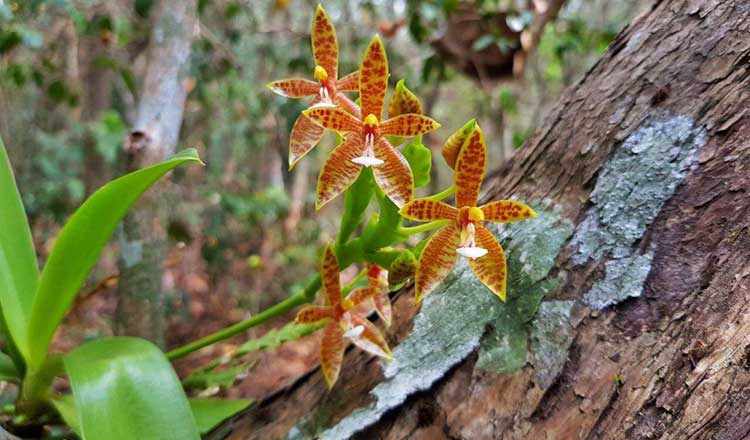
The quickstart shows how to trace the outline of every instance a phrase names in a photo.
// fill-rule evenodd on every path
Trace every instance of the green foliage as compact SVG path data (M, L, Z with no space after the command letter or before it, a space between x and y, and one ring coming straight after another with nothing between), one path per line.
M539 52L549 59L544 73L545 79L551 82L560 82L563 78L562 72L567 60L576 56L580 57L590 53L598 55L604 51L616 35L616 30L610 27L602 29L590 26L584 19L576 18L560 20L549 26L545 27L543 35L539 45Z
M230 213L239 217L245 218L251 222L265 224L276 220L285 212L289 202L289 198L282 188L276 187L269 187L260 191L247 194L238 194L224 193L220 195L222 207Z
M111 440L152 439L199 439L199 432L189 404L178 379L166 357L156 346L142 339L130 338L105 338L82 345L65 356L65 370L69 376L82 436L84 440L107 439Z

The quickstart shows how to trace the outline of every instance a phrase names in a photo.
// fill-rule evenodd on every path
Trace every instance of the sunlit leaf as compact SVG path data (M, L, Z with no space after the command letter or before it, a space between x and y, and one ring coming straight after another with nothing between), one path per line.
M4 335L6 340L17 345L22 352L27 353L26 332L39 275L35 253L25 212L15 181L12 170L2 139L0 139L0 204L2 211L0 218L0 303L4 320L10 335Z
M162 176L177 166L189 162L201 162L195 150L191 149L180 153L171 159L116 179L96 191L71 217L61 231L43 269L29 318L28 339L29 363L34 367L38 367L44 358L55 330L61 321L84 281L115 228L132 204L152 185Z
M207 398L190 398L189 402L199 431L202 435L208 432L224 420L245 409L253 403L253 399L229 399Z
M84 440L181 439L199 439L199 434L188 400L172 367L162 352L150 342L135 338L105 338L84 344L66 355L64 362L73 393L81 434Z

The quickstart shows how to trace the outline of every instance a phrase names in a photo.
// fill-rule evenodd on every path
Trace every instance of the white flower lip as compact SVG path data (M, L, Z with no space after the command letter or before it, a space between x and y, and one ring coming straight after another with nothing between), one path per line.
M282 89L278 87L274 87L270 90L274 93L283 97L288 97L288 94Z
M337 107L336 105L329 101L320 101L309 107L310 109L315 108L325 107L326 108L333 108Z
M365 166L369 167L382 165L385 162L382 160L374 157L366 156L362 156L360 157L356 157L351 159L352 162Z
M358 337L363 333L365 329L363 325L359 325L352 328L346 331L343 336L346 338L350 339Z
M488 253L488 250L483 248L477 247L462 247L455 249L458 254L467 258L474 259L480 258Z

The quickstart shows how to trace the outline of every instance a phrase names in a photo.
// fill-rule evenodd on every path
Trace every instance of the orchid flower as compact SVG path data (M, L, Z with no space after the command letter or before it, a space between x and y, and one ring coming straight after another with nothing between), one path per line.
M440 126L437 122L423 115L410 113L396 116L381 122L388 80L388 65L385 50L380 38L376 36L368 46L360 67L359 84L362 118L337 107L315 107L306 110L302 113L324 128L344 133L344 141L335 148L324 164L318 182L316 206L317 210L347 189L357 178L363 166L371 167L376 183L399 208L412 199L413 189L413 176L409 165L404 156L387 141L386 135L410 137L433 131Z
M315 305L307 306L300 310L296 317L295 321L299 323L313 323L321 321L327 321L323 331L320 354L322 372L329 388L333 387L338 377L342 365L344 352L347 339L363 350L374 355L390 360L392 356L386 341L376 326L359 313L355 308L358 304L367 299L368 295L358 293L356 288L347 298L342 298L340 282L339 264L331 246L327 245L324 252L321 273L323 292L328 302L328 306L319 306Z
M470 123L449 138L445 145L451 149L460 144L454 161L455 168L456 207L431 199L417 199L405 205L400 212L406 218L418 221L448 220L448 224L437 231L427 242L421 255L415 277L415 294L418 302L434 290L451 271L455 265L459 255L466 257L470 267L479 280L504 302L506 298L506 261L502 247L492 233L481 224L485 221L505 223L529 219L536 215L534 211L523 203L511 200L500 200L477 207L477 201L486 166L486 143L481 128L474 123Z
M368 286L355 289L349 294L348 298L357 305L369 299L371 299L376 311L378 315L383 321L386 327L390 327L392 320L392 309L389 294L388 271L376 265L368 265L367 272Z
M310 108L322 106L327 107L341 106L346 111L359 116L359 107L340 92L358 90L358 72L350 73L339 80L338 75L338 45L336 33L334 27L322 6L318 5L312 24L312 47L313 55L316 65L313 72L314 81L296 78L280 80L266 85L274 92L285 97L295 98L314 97ZM318 144L324 134L325 130L301 114L295 122L290 136L289 155L289 169L291 170L298 161Z

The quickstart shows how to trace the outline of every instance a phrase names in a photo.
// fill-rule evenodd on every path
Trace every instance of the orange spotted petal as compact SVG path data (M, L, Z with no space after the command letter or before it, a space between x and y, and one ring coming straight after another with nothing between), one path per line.
M376 311L387 327L390 327L392 320L392 310L389 293L388 271L376 265L369 265L367 276L369 285L374 289L372 296Z
M326 319L336 319L336 315L334 309L330 307L313 305L311 306L306 306L299 311L295 319L296 323L314 323Z
M436 130L441 125L429 117L417 114L403 114L387 120L382 123L379 130L381 135L393 135L405 137L410 137L430 132Z
M485 139L481 128L477 125L473 131L465 140L457 157L455 169L456 203L456 207L472 206L476 205L481 185L485 172L487 156Z
M324 164L318 179L317 188L316 209L320 209L331 200L343 192L355 181L359 174L362 166L350 160L360 156L363 149L363 145L360 136L355 135L349 137L341 144L334 149L328 157Z
M381 121L389 75L386 54L382 41L377 35L371 42L367 48L360 67L359 86L361 101L362 115L365 117L370 114L375 115Z
M422 114L423 110L422 105L418 97L405 86L403 78L398 83L389 103L388 112L388 117L391 118L404 114Z
M329 388L332 388L338 378L342 365L345 347L345 343L342 330L338 322L332 321L327 324L324 328L323 337L321 341L320 353L321 369Z
M482 225L476 225L475 238L476 246L487 249L488 253L480 258L472 259L468 261L470 267L480 281L504 302L506 298L506 286L507 276L506 259L502 248L492 233Z
M360 107L342 93L338 91L332 98L334 103L342 108L347 112L353 115L361 120L360 115Z
M512 200L499 200L480 207L484 215L484 219L487 221L506 223L524 220L535 217L536 213L529 207L523 203Z
M301 158L305 156L310 151L319 143L325 132L324 128L315 123L304 115L300 115L295 122L290 136L289 153L289 169L291 170Z
M275 93L281 96L292 98L300 98L315 95L319 93L320 86L319 83L304 79L295 79L286 79L272 82L266 85L268 88Z
M460 234L456 223L451 223L439 230L429 239L421 255L415 277L415 287L416 301L419 302L436 288L453 269L458 257L456 250L459 246Z
M360 72L356 71L351 73L336 81L336 89L339 91L359 91L359 73Z
M340 274L338 261L331 245L329 243L325 248L322 260L321 275L322 286L324 294L332 308L335 308L341 304Z
M386 327L390 327L392 320L392 308L390 300L389 292L388 288L379 290L372 296L375 307L377 313L383 321Z
M356 314L345 314L344 323L348 333L350 333L350 339L356 346L365 351L374 355L388 359L392 359L391 353L387 343L378 328L368 320Z
M369 287L362 287L356 288L351 291L347 297L352 303L355 307L356 306L363 303L369 299L374 295L375 291L373 288L368 286Z
M338 45L336 33L334 27L322 6L319 4L313 20L311 33L312 37L312 49L315 63L325 69L328 75L335 79L338 77Z
M387 271L379 266L372 264L368 265L367 272L367 277L369 285L375 288L387 288L388 284L387 279Z
M400 208L413 199L413 177L411 169L407 161L400 152L393 147L386 139L380 138L376 143L374 149L375 157L385 161L381 165L372 167L373 174L376 182L393 203Z
M417 221L450 220L457 219L458 209L443 202L427 199L416 199L405 205L400 211L401 215L406 218Z
M324 128L340 132L360 132L362 126L359 119L341 108L335 107L314 107L303 111L303 114Z
M466 139L474 130L476 126L476 122L473 118L461 128L452 134L445 142L442 150L442 154L446 162L450 168L454 169L456 160L463 144Z

